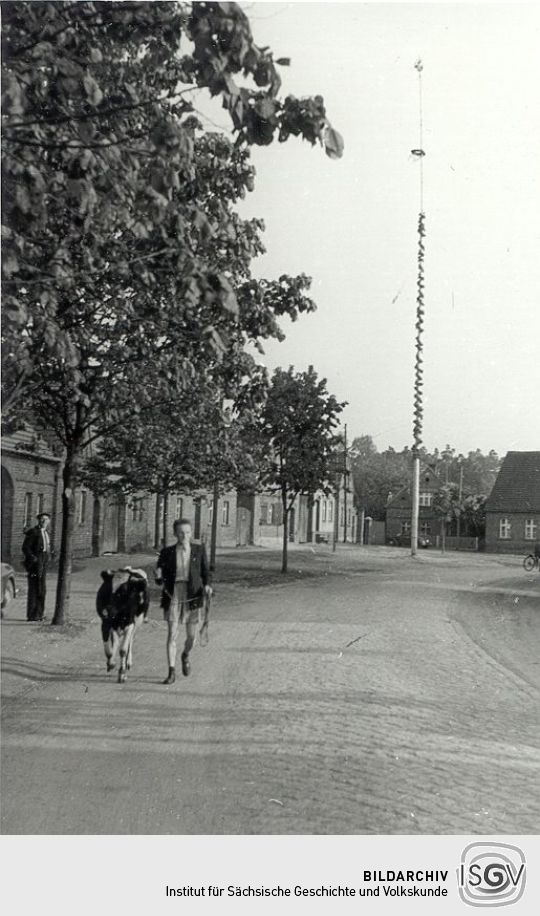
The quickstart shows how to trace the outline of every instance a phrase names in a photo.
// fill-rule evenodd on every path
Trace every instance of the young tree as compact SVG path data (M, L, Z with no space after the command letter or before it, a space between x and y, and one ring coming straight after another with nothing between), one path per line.
M243 431L248 414L231 419L223 406L221 396L212 379L202 373L180 395L154 405L151 415L118 425L113 435L98 442L95 454L86 461L82 474L85 483L96 493L120 492L124 497L143 491L155 494L162 509L162 523L156 545L167 542L170 533L168 508L170 494L207 490L215 481L221 490L239 486L253 470L254 462Z
M261 485L280 490L283 516L282 572L286 574L288 563L288 539L290 514L300 493L314 494L318 489L328 494L332 489L333 462L336 446L342 439L335 432L339 422L339 416L346 405L328 393L326 379L319 379L311 365L306 372L296 372L292 366L287 370L277 369L272 378L267 401L262 412L260 424L262 440L267 443L267 462L261 473Z
M447 524L460 517L462 509L462 501L459 495L459 487L455 484L444 484L439 490L434 493L433 500L433 510L440 516L441 526L441 550L444 554L446 543L446 528Z
M469 535L480 539L485 537L486 525L486 507L487 497L483 495L470 495L463 498L461 517L463 523L466 530Z

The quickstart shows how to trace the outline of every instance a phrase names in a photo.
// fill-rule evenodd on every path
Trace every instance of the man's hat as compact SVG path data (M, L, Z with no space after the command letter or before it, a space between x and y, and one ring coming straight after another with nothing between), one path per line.
M38 521L41 518L45 517L50 519L51 517L50 513L46 512L39 512L36 517Z

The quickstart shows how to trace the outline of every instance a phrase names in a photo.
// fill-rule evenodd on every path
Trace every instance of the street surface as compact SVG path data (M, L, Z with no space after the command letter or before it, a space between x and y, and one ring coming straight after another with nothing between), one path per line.
M341 547L335 555L324 547L291 550L289 578L280 577L278 551L237 550L220 555L209 647L194 649L191 676L164 687L166 630L154 591L150 622L139 631L134 649L134 670L125 686L106 673L94 598L101 569L118 558L78 561L72 594L71 624L64 629L24 622L24 594L11 605L3 622L3 783L2 828L4 833L73 834L526 834L540 831L540 575L523 571L520 558L424 552L414 561L405 549ZM52 580L47 604L49 617L53 599Z

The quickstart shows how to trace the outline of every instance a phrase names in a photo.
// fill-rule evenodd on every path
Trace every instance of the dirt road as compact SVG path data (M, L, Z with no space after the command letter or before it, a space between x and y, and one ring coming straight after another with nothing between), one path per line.
M2 829L4 833L142 834L313 833L478 834L533 833L539 831L540 576L524 574L516 558L423 555L414 561L401 549L342 549L335 557L323 549L292 554L292 579L284 583L267 571L277 563L277 555L242 553L229 557L215 603L210 646L195 649L191 676L165 688L165 631L156 602L135 646L135 668L126 686L105 673L98 627L92 608L97 566L93 560L75 577L73 625L65 630L22 623L23 610L3 621L4 688Z

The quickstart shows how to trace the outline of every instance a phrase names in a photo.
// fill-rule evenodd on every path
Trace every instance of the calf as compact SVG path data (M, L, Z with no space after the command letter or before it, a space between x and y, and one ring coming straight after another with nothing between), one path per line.
M118 682L123 684L127 679L127 670L131 669L133 660L132 648L135 631L143 620L147 617L149 605L149 595L147 577L144 570L127 567L119 571L128 573L128 579L119 585L117 589L113 590L114 570L105 570L100 574L103 580L96 597L96 609L101 621L101 628L108 673L115 667L117 650L119 649L120 662Z

